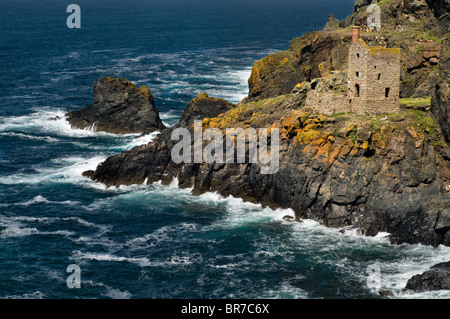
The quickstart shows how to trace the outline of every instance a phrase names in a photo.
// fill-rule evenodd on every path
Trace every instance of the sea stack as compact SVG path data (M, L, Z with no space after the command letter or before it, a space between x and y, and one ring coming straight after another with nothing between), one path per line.
M93 104L89 105L78 111L73 111L66 114L67 120L73 128L86 129L91 129L94 131L100 131L117 134L129 134L134 133L138 134L142 133L147 134L156 131L160 131L166 129L159 116L159 112L155 107L153 97L150 89L146 86L142 86L138 87L134 84L126 79L118 78L104 77L93 83Z

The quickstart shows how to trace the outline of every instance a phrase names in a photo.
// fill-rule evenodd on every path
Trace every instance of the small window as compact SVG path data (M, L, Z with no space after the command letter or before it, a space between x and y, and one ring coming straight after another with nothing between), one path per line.
M385 91L385 98L389 98L390 90L390 88L386 88Z
M358 72L356 72L356 77L359 77L360 73Z
M360 53L356 53L357 58L361 57L360 56Z
M378 76L378 80L382 79L381 78L381 73L379 73Z
M359 97L360 95L360 85L358 84L355 85L356 93L356 97Z

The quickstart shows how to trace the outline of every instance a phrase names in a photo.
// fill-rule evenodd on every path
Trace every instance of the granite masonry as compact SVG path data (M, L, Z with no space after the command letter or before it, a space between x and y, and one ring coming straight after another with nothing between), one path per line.
M359 36L360 32L359 27L354 27L353 31L352 44L350 45L348 63L348 89L346 95L333 92L329 93L319 92L313 89L307 93L306 105L316 112L327 115L344 112L352 112L363 115L370 114L393 113L398 113L400 109L400 48L369 47Z

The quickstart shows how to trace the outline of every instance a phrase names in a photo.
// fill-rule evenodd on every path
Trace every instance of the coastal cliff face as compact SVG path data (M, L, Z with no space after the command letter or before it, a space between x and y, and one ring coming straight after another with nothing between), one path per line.
M402 72L401 95L405 97L433 97L432 113L427 111L428 107L405 106L398 114L373 115L363 116L349 113L326 116L312 113L305 105L306 94L313 84L318 87L329 85L327 79L336 78L333 89L338 89L345 80L348 50L351 40L351 32L345 25L364 19L365 10L372 1L357 1L353 14L343 22L334 20L334 27L329 23L325 32L314 32L293 40L289 50L271 55L255 63L249 82L249 96L237 105L203 95L194 98L186 109L177 125L163 132L147 145L110 157L94 170L83 174L108 186L115 186L158 182L169 183L176 177L180 187L193 188L193 194L216 191L224 196L231 195L273 207L293 208L297 220L305 218L314 219L329 227L354 227L370 237L380 232L389 232L392 243L419 243L433 245L450 245L450 149L448 145L448 77L447 40L430 32L438 32L442 18L435 15L425 1L410 1L408 7L393 1L383 1L383 14L388 22L386 32L361 34L367 44L402 48ZM280 165L276 174L262 175L259 163L236 164L174 163L171 159L171 151L176 142L170 138L174 128L184 127L193 132L193 120L201 120L204 129L213 128L223 131L229 128L278 128L280 132ZM408 22L410 27L395 27L399 21Z
M155 107L153 98L150 89L145 86L138 87L134 84L124 79L120 79L107 77L101 79L93 84L93 103L78 111L70 112L66 114L67 118L72 127L83 129L91 129L95 131L101 131L118 134L137 133L148 133L165 129L165 127L159 117L159 112Z
M174 164L170 159L170 153L175 142L170 139L172 128L162 133L152 143L109 158L94 171L85 172L86 176L110 186L150 183L161 180L167 184L177 177L180 187L193 187L193 193L218 192L225 196L231 195L273 207L293 208L297 219L307 218L316 220L329 227L356 227L365 235L373 236L380 232L389 232L393 243L420 243L434 245L445 244L450 246L450 199L448 195L450 172L448 161L448 147L444 147L438 124L430 116L423 116L420 110L405 110L401 114L375 118L366 118L349 114L326 117L311 113L302 107L303 94L295 94L236 106L226 113L208 117L198 113L194 116L185 114L188 118L202 120L204 128L255 127L278 127L281 131L280 168L274 175L262 175L260 164ZM200 98L194 102L201 110L201 103L209 103L211 98Z

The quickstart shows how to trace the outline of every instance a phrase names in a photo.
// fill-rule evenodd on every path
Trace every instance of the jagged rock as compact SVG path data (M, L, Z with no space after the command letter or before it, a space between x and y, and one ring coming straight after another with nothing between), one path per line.
M309 33L300 38L294 39L291 43L289 50L270 55L256 62L253 67L251 75L249 79L249 101L256 101L290 93L297 84L306 81L310 81L315 78L319 78L323 76L321 70L331 68L335 70L344 70L347 65L348 48L351 42L351 33L338 34L331 32L326 32L322 33ZM324 68L318 66L324 64Z
M411 290L415 292L421 292L443 290L450 290L450 262L444 262L446 263L441 263L434 266L429 270L421 274L414 276L410 279L408 281L406 285L405 290Z
M449 13L450 11L450 0L425 0L432 9L434 13L437 17L441 17Z
M338 19L332 14L331 13L328 17L328 20L324 28L324 31L330 31L335 30L344 26L344 23Z
M311 90L311 83L307 81L303 81L305 82L299 83L297 84L292 91L292 94L297 94L301 93L305 94L309 91Z
M439 81L435 87L432 97L432 109L433 113L441 126L442 130L447 141L450 142L450 39L444 39L442 46L442 51L440 54Z
M171 160L171 151L176 142L171 140L171 135L174 129L181 127L192 129L193 120L202 120L205 118L213 117L232 109L235 105L224 100L210 97L206 94L201 94L192 100L183 113L178 124L164 131L159 135L149 144L142 147L136 147L127 152L112 156L98 166L96 170L84 172L85 176L109 186L113 186L137 184L141 184L147 179L148 183L161 180L165 183L170 182L175 175L184 172L191 174L186 167L190 166L183 167L174 164Z
M93 84L93 103L78 111L73 111L66 114L67 118L72 127L82 129L92 129L95 131L101 131L118 134L135 133L148 133L165 129L165 127L160 119L158 110L154 107L154 101L150 89L145 86L138 87L134 84L125 79L105 77L101 79Z
M190 102L186 108L181 116L178 124L179 126L188 127L193 124L194 120L214 117L222 113L224 113L235 107L235 105L222 99L214 98L210 97L205 93L199 95Z

